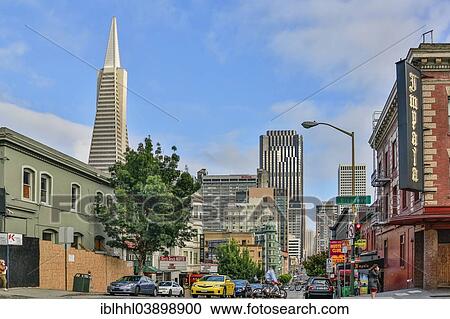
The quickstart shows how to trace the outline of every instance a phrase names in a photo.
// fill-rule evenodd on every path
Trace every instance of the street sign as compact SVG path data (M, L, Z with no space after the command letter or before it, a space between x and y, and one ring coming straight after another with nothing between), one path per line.
M352 223L348 225L347 237L350 238L354 238L355 234L355 225Z
M354 204L359 205L367 205L371 203L371 196L369 195L361 195L357 196L337 196L336 199L336 204L339 205L350 205Z
M23 236L22 234L10 233L0 233L0 245L5 245L22 246L23 242Z
M59 243L62 244L72 244L74 241L74 228L72 227L61 227L60 226L58 236L59 234Z
M361 249L362 250L366 250L367 246L367 240L365 239L360 239L356 241L355 242L355 247L357 247Z
M333 262L331 258L327 258L326 265L326 273L330 274L333 273Z
M343 263L345 260L345 256L342 252L342 246L343 248L342 241L343 240L330 240L329 247L330 252L330 256L334 264Z

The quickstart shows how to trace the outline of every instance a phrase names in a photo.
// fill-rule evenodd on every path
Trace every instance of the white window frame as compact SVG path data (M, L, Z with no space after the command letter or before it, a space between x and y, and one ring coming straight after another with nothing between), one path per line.
M21 177L21 199L25 201L36 203L37 201L37 193L36 195L37 190L36 181L36 177L38 176L37 171L36 169L28 165L24 165L22 166ZM24 195L23 188L24 184L23 179L24 181L24 176L25 170L29 170L33 172L34 176L33 180L32 181L30 195L31 193L31 198L25 198Z
M41 171L39 175L39 189L38 193L39 197L39 203L46 206L51 206L52 204L53 186L54 180L53 175L45 171ZM42 184L41 183L42 178L45 174L50 180L50 189L47 189L47 196L48 202L42 202L41 199Z
M80 184L76 183L77 182L73 182L71 183L70 192L70 211L73 212L81 212L80 208L81 194L81 188ZM78 199L75 203L75 208L72 207L72 203L73 197L72 199L73 193L72 195L73 186L77 186L79 191L78 198Z

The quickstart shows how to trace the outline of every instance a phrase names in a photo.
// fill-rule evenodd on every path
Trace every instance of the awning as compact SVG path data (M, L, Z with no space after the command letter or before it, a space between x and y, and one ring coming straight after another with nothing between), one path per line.
M162 273L162 271L155 267L149 264L145 264L144 267L143 272L146 273ZM134 269L136 273L137 271L138 263L135 259L134 264Z
M427 223L434 223L439 222L450 223L450 215L438 214L419 214L417 215L412 215L392 217L389 221L389 224L394 225L413 225Z

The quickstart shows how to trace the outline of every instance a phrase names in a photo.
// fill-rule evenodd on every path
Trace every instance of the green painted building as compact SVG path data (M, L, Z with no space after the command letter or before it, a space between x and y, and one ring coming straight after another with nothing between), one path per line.
M98 170L80 161L25 136L3 127L0 130L0 188L6 188L6 214L0 217L0 232L8 232L24 234L24 236L58 242L58 232L60 227L74 227L75 236L73 246L90 250L106 250L105 241L106 236L101 225L93 215L96 198L100 198L107 203L111 200L113 191L109 184L109 174Z
M281 245L278 240L277 229L276 225L272 223L269 223L255 230L255 243L260 246L263 247L262 252L263 269L266 271L272 267L277 274L282 274L282 262Z

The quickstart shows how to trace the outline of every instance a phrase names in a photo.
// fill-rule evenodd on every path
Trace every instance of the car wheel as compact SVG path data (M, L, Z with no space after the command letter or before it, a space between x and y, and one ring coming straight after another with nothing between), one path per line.
M284 299L288 298L287 297L287 292L285 290L281 290L280 293L280 297Z
M157 297L158 294L157 289L156 287L153 291L153 297Z
M135 291L133 295L136 296L138 296L140 292L140 287L137 286L135 289Z
M227 297L226 292L226 288L223 289L223 293L221 297L222 298L226 298Z
M180 292L178 296L178 297L182 298L184 295L183 290L180 290Z

